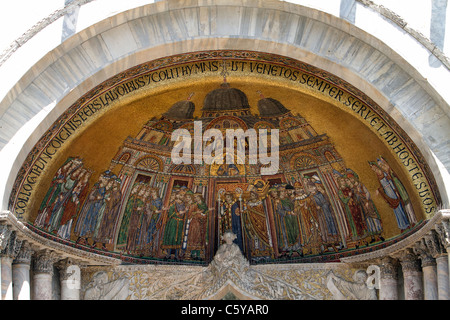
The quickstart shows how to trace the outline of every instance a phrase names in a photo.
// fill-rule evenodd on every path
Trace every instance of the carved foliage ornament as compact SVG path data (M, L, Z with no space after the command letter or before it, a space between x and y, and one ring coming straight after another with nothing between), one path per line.
M6 256L11 258L15 258L18 254L22 245L22 240L18 239L17 236L16 232L12 231L14 232L11 232L8 238L5 242L6 244L2 249L0 252L0 256Z

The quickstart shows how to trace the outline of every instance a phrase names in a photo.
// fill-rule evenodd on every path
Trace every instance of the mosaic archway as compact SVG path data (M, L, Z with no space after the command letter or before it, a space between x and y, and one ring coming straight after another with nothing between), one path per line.
M237 236L236 242L250 263L306 261L337 261L342 257L385 247L400 240L418 228L439 204L440 198L429 168L414 144L387 114L365 95L338 78L303 63L283 57L253 52L221 51L188 54L154 61L130 70L92 90L69 109L40 140L24 164L17 178L11 198L11 206L18 215L24 217L34 231L69 245L107 255L120 256L123 260L138 263L168 262L202 264L211 260L220 243L222 233L231 229ZM216 129L222 133L229 129L279 129L279 170L275 174L261 175L261 169L267 164L207 164L203 163L173 164L171 153L176 143L171 137L173 131L179 128L195 134L195 122L202 122L198 133L204 134L207 129ZM193 140L188 147L194 149L197 141L205 148L212 141ZM248 140L239 140L249 157ZM134 99L125 101L125 97L134 95Z

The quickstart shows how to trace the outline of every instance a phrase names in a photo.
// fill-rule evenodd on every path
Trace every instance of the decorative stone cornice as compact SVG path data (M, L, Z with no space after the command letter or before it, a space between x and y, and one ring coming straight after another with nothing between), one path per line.
M341 261L352 265L370 262L377 261L386 257L390 257L397 258L404 255L404 250L419 250L420 247L428 252L427 254L434 258L439 256L445 254L444 248L450 248L450 209L445 209L438 212L420 229L405 239L383 249L377 250L369 253L357 255L350 257L342 258ZM423 252L420 254L424 255L425 253Z
M119 265L122 260L114 258L103 256L92 252L88 252L59 243L46 238L32 231L24 224L20 221L9 211L0 212L0 248L5 243L7 236L9 239L9 230L14 231L19 240L25 240L37 251L47 249L52 251L59 255L59 260L70 258L81 261L80 263L88 265Z

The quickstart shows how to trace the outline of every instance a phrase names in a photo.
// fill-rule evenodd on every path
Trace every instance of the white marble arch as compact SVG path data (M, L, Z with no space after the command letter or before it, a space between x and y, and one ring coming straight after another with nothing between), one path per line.
M260 51L277 54L300 60L325 70L343 79L365 93L391 115L417 145L430 165L440 189L444 207L448 207L450 184L447 179L450 166L450 130L449 107L446 101L424 77L396 52L381 41L343 19L314 9L279 1L236 0L228 1L215 0L203 1L163 1L129 10L101 21L75 34L42 58L16 83L0 103L0 143L2 148L0 152L0 198L2 210L7 210L9 195L16 175L28 153L41 136L60 115L82 95L103 81L126 69L147 61L175 54L200 50L231 49Z

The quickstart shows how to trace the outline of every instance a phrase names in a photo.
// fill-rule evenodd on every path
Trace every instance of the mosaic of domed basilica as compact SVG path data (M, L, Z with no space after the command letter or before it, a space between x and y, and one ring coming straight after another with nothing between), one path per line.
M108 253L117 253L133 262L145 262L209 263L221 242L221 234L230 229L238 236L235 241L251 263L298 261L383 244L386 238L382 216L373 199L375 193L382 198L401 231L411 228L418 223L409 195L402 181L383 156L364 160L366 168L379 186L371 193L357 173L346 164L328 134L318 134L302 115L293 113L277 99L260 94L257 103L258 114L252 113L247 94L225 81L204 96L202 106L194 105L191 92L186 92L187 98L167 107L162 115L150 118L137 135L126 138L109 164L94 183L90 182L93 171L82 158L76 156L68 157L54 174L53 179L40 204L33 224L35 228L78 246ZM227 129L256 129L279 130L279 168L277 173L269 175L261 174L261 169L267 164L187 163L174 164L170 154L176 142L170 138L175 129L185 129L194 134L194 121L201 121L203 131L216 128L225 134ZM246 138L235 143L245 143L246 158L249 156L249 142ZM200 107L202 116L194 117L194 111Z

